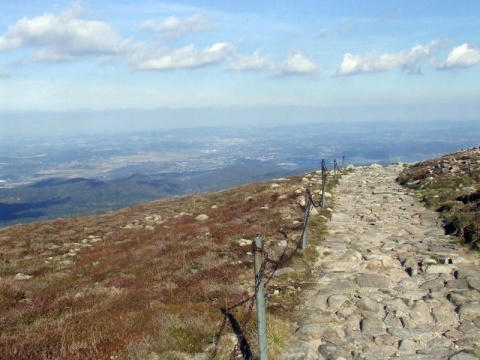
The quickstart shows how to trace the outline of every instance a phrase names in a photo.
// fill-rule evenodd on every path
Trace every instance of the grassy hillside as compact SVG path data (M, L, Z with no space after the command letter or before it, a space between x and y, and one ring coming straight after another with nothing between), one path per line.
M268 301L269 350L272 359L278 358L293 329L289 317L302 288L308 286L309 267L317 256L313 244L319 241L325 228L322 214L313 215L310 225L309 248L303 251L295 251L302 227L303 209L299 204L307 183L312 181L314 190L320 188L320 176L308 173L307 178L299 177L248 185L211 194L203 194L163 200L101 215L68 218L49 222L18 225L0 230L0 358L31 359L228 359L236 343L230 324L223 316L221 310L253 295L253 261L250 240L257 233L263 237L269 258L277 259L285 252L285 260L278 266L285 269L267 285ZM230 310L232 317L246 330L247 339L255 346L255 324L249 302ZM268 262L267 272L276 264Z
M444 219L446 232L457 235L463 238L465 242L474 248L480 249L480 147L461 151L438 158L424 161L408 167L398 178L399 183L417 191L418 197L429 207L439 212Z

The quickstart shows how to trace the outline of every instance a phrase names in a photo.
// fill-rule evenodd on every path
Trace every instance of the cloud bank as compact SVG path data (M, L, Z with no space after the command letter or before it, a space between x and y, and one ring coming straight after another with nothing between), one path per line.
M395 53L377 54L373 52L363 55L354 55L350 53L346 53L338 69L335 74L337 76L345 76L388 71L398 69L405 71L410 74L417 74L421 73L419 63L423 61L431 61L439 51L442 45L441 41L435 40L427 45L416 45L411 49Z
M284 59L279 58L275 61L273 55L264 53L258 48L251 54L244 54L240 52L235 41L220 41L212 39L201 46L184 41L187 36L212 29L214 24L207 12L199 12L190 16L178 17L173 15L159 20L150 19L137 24L141 29L153 32L160 36L154 41L149 41L122 37L112 25L103 21L83 19L84 12L81 7L74 5L56 14L48 12L35 17L23 17L10 26L0 37L0 51L11 51L17 49L32 49L30 61L46 62L77 61L87 58L98 57L100 63L107 64L110 59L125 61L133 70L151 70L166 71L180 69L197 69L209 66L224 64L228 70L238 72L262 72L276 76L307 76L320 72L320 65L299 50L288 53ZM369 52L363 54L345 53L336 71L333 75L339 77L392 71L397 70L410 74L422 74L421 66L424 62L439 70L450 70L473 67L480 64L480 48L467 43L454 47L442 62L436 60L446 41L434 40L430 43L423 45L418 44L404 51L383 53ZM342 23L342 33L349 33L355 22ZM329 28L323 28L318 36L330 37ZM7 77L8 72L2 71L0 77ZM170 46L179 42L180 37L182 46ZM309 48L310 53L320 49Z

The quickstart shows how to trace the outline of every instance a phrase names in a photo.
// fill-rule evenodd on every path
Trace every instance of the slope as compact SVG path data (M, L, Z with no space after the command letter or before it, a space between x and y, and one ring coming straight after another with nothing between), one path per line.
M308 286L309 267L316 256L314 245L320 239L326 218L312 215L310 245L304 252L296 251L302 227L305 185L310 182L318 189L321 181L316 173L276 181L253 184L209 194L201 194L162 200L106 214L11 226L0 231L0 357L20 359L45 358L68 359L181 359L208 354L219 359L228 358L235 345L230 327L220 309L230 307L243 299L249 299L253 291L253 275L250 239L257 233L263 236L270 259L277 259L283 254L289 254L279 267L288 268L272 279L267 289L272 358L281 353L292 330L288 311L293 308L302 288ZM246 303L228 312L241 323L249 338L254 333L250 306ZM269 262L267 270L277 265Z

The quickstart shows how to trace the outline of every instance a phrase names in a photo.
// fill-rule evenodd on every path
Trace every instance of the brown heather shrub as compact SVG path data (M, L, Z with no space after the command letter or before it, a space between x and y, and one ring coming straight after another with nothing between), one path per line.
M303 218L303 211L295 202L294 190L303 187L300 176L279 183L280 187L272 189L269 183L253 184L209 194L201 194L158 201L106 214L13 226L0 231L0 359L141 359L145 358L176 359L188 354L206 352L213 354L215 337L224 318L220 310L250 296L253 290L252 248L237 244L240 239L250 239L257 233L262 235L273 255L280 255L275 243L284 237L277 231L280 227L292 237L299 238L300 229L292 224L294 220ZM300 293L297 289L309 285L305 274L315 257L314 243L319 240L324 221L314 220L310 228L310 246L304 255L295 255L287 265L296 268L297 272L273 279L267 290L272 359L280 354L292 330L289 317ZM217 360L228 357L233 347L231 328L227 326L218 341ZM246 317L247 304L231 311L240 323ZM14 281L13 277L20 272L33 276L30 280ZM254 338L256 325L251 321L247 328L249 338ZM207 214L209 219L202 222L194 219L198 214ZM151 221L154 216L161 216L163 222L157 225ZM278 200L279 195L288 195L284 200ZM127 224L135 224L135 228L127 229ZM193 214L178 217L181 212ZM275 289L281 292L277 295L271 295ZM144 219L150 215L150 222Z

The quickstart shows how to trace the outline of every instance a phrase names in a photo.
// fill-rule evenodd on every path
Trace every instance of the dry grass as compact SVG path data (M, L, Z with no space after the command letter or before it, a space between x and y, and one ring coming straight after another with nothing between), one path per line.
M0 231L0 359L181 359L190 354L201 353L221 359L231 352L234 345L230 329L226 329L219 340L214 339L224 319L219 308L228 307L253 293L252 247L240 245L239 241L260 234L266 241L266 247L271 254L280 254L279 241L284 239L277 229L282 228L292 240L299 238L303 211L297 203L296 189L304 189L306 184L301 177L294 177L271 186L272 182L248 185L216 193L189 196L159 201L107 214L12 226ZM273 359L282 351L291 332L289 313L298 299L301 289L308 284L309 267L317 255L313 246L322 236L324 221L318 215L311 220L310 247L281 266L294 267L295 272L274 278L268 286L269 339L272 344L271 355ZM241 321L248 307L242 306L232 312ZM26 280L18 280L14 277L20 273L33 276ZM203 222L195 219L198 214L206 214L209 218ZM251 338L255 332L253 320L248 327ZM318 187L319 178L314 175L310 179Z

